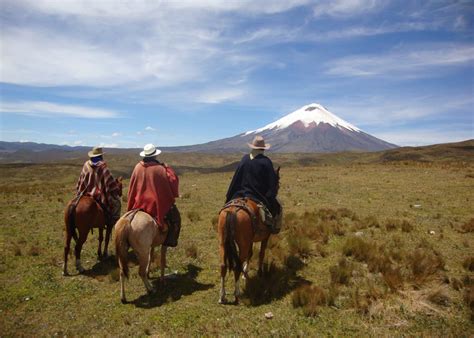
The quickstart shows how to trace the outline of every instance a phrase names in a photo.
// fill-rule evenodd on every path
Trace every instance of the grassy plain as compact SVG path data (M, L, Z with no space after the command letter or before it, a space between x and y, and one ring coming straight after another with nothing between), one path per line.
M255 277L255 253L245 299L238 305L218 305L219 275L215 218L224 201L224 196L232 175L232 162L239 160L239 155L169 154L163 158L180 171L181 197L177 203L184 219L178 248L169 249L167 272L178 272L163 286L154 279L158 292L148 297L134 265L126 285L129 304L120 304L118 276L114 257L104 262L96 261L97 231L90 235L83 249L83 265L89 271L78 276L73 265L69 265L70 277L61 276L63 244L63 207L72 196L82 163L78 161L44 164L0 165L0 336L33 335L283 335L436 335L472 336L474 332L473 316L474 180L474 163L469 161L372 161L375 155L273 155L274 162L282 164L280 194L286 213L283 231L274 237L267 253L267 275L262 280ZM107 158L113 174L128 176L139 158L112 155ZM227 284L227 293L234 291L230 278ZM273 319L265 319L266 312L272 312ZM159 276L155 267L153 277Z

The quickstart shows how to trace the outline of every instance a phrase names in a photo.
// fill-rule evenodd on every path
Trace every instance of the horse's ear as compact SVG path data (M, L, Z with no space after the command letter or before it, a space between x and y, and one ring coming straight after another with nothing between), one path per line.
M281 167L279 165L276 170L277 175L279 175Z
M122 182L123 181L123 177L121 176L120 175L117 179L118 182Z

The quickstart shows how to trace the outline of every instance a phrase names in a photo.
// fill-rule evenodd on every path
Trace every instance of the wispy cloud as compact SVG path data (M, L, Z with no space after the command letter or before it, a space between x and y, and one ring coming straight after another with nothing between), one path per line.
M326 73L330 75L367 77L388 75L394 78L410 76L421 76L424 71L429 71L433 67L446 67L466 64L474 60L474 46L468 45L451 45L444 44L435 46L419 46L403 51L395 51L384 54L359 55L344 57L327 63ZM432 73L428 72L426 75L432 75Z
M244 92L242 89L220 89L214 90L207 91L198 95L195 102L213 104L225 102L234 100L242 96Z
M428 128L420 126L421 127L397 129L390 131L374 133L374 136L395 144L402 146L419 146L462 141L474 138L474 132L466 129L440 128Z
M54 116L75 117L91 119L108 118L116 118L120 116L118 112L110 110L98 108L72 105L60 104L48 102L36 101L26 102L28 101L20 102L14 102L0 101L0 112L3 113L18 114L36 116L52 117Z
M155 131L156 129L150 126L148 126L143 130L148 131Z
M313 12L315 16L321 16L325 15L337 17L342 17L359 15L362 13L371 12L379 9L383 7L388 1L382 0L322 0L317 3L313 8Z

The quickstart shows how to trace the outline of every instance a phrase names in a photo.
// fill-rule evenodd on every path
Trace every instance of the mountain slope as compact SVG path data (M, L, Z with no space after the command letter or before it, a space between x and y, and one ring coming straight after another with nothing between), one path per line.
M377 151L396 148L397 146L374 137L364 132L355 126L343 120L330 112L319 104L311 103L287 115L280 119L261 128L243 133L232 137L197 145L171 148L175 151L220 152L247 151L247 145L257 135L263 136L268 143L272 144L271 150L275 152L329 152L352 151Z

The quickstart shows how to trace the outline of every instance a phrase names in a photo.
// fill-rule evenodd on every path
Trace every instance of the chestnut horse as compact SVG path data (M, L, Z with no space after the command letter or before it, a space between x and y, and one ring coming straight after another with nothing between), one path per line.
M84 269L81 264L80 258L82 247L87 239L89 231L95 228L99 228L99 244L97 252L99 259L108 257L108 245L114 224L107 224L105 213L101 205L95 199L88 195L83 195L70 200L65 209L64 220L65 218L65 241L64 254L63 275L67 277L68 273L67 268L68 256L70 249L71 240L73 237L76 243L75 248L76 268L79 273L83 273ZM118 177L117 181L119 188L119 196L122 196L122 177ZM102 243L104 238L103 233L104 228L106 228L106 232L104 249L102 252ZM76 228L78 233L76 233Z
M234 294L235 298L235 303L238 303L241 294L240 285L240 274L243 273L245 279L248 277L248 272L249 262L253 253L252 251L254 242L261 242L258 263L258 274L261 275L263 271L263 262L268 241L271 234L270 229L261 220L259 207L255 201L247 198L240 198L232 201L221 210L219 214L217 229L218 230L220 263L221 285L219 301L220 305L226 303L225 282L225 277L228 270L234 272L235 288ZM279 174L280 166L276 171L279 185Z
M163 245L168 233L168 226L163 230L160 229L154 219L148 213L138 210L131 210L125 214L117 221L116 225L115 244L120 273L121 297L122 303L126 303L126 299L124 285L124 281L129 275L129 271L127 259L129 247L132 247L137 257L139 264L139 275L143 282L148 293L155 292L149 280L149 276L150 266L153 260L154 251L154 247L161 245L161 279L164 280L164 271L166 264L166 246Z

